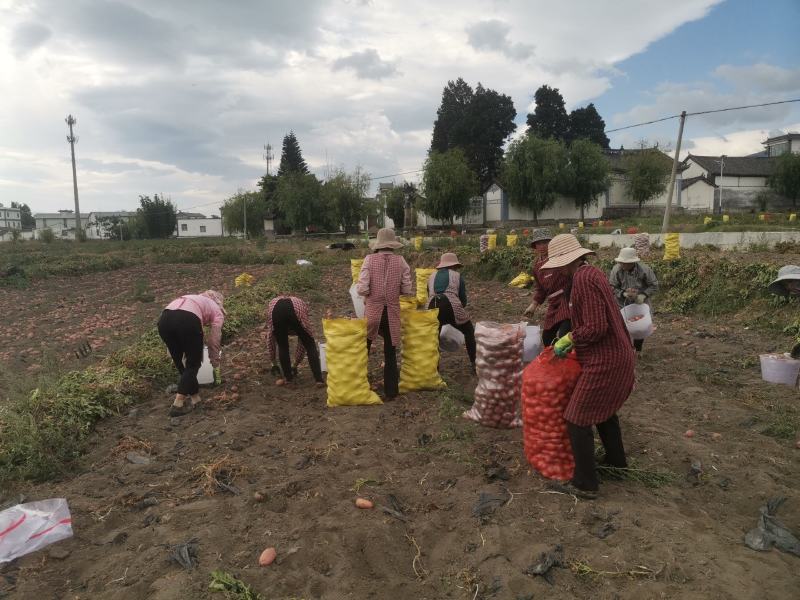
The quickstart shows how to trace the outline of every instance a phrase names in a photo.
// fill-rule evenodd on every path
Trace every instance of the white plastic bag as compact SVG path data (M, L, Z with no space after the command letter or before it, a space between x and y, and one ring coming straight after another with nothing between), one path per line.
M459 351L465 345L465 338L462 332L450 325L446 324L441 329L439 340L439 345L440 351L453 352Z
M57 498L17 505L0 512L0 565L45 547L56 542L73 536L71 517L66 499Z
M364 297L359 295L357 291L357 284L353 284L350 288L350 293L352 300L354 308L355 313L357 318L364 318L365 312L365 302Z
M532 361L540 354L543 349L543 344L541 336L541 331L539 326L527 326L523 349L523 362L526 364Z
M326 346L326 343L318 343L319 349L320 367L322 372L327 372Z
M299 259L295 261L298 266L310 266L314 263L305 259Z
M207 346L204 346L202 363L197 375L198 383L201 385L207 385L214 382L213 366L210 363Z

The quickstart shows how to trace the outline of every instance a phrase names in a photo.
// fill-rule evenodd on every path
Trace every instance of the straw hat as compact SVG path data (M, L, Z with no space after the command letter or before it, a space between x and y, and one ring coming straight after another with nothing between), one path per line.
M224 306L224 298L223 294L215 290L206 290L199 295L207 297L215 302L225 315L226 313Z
M456 253L446 253L441 256L439 263L434 268L439 269L457 266L463 266L458 259Z
M397 240L394 230L389 228L383 228L378 231L376 240L370 244L373 251L376 251L384 249L398 249L404 246L399 240Z
M594 254L593 250L583 248L577 238L571 234L559 234L552 239L549 244L548 255L549 259L541 268L548 269L563 267L588 254Z
M619 255L615 258L615 262L620 263L633 263L640 262L640 258L639 258L635 248L629 247L625 247L620 250Z
M532 246L536 243L542 241L549 241L553 238L548 229L535 229L530 240L529 245Z
M767 289L771 293L783 296L788 296L789 294L782 282L793 280L800 280L800 267L793 265L787 265L780 268L778 272L778 276L774 281L770 283Z

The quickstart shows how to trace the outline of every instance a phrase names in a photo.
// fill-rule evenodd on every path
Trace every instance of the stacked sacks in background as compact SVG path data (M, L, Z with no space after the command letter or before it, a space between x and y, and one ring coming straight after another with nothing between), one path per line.
M367 405L382 404L381 400L370 388L368 380L368 358L366 345L367 335L367 325L365 319L323 319L323 329L326 341L327 381L327 406Z
M424 268L415 268L416 292L417 305L420 307L427 307L428 301L428 280L432 274L436 272L436 269Z
M648 256L650 252L650 241L649 234L645 232L646 233L639 233L634 236L633 246L636 250L637 254L640 258L644 258Z
M522 403L524 452L528 461L543 476L551 479L570 480L574 470L574 460L563 414L577 382L581 369L574 352L563 358L556 357L552 347L546 349L524 370L522 388Z
M517 245L518 241L518 235L516 234L508 234L506 237L506 245L509 247L513 247Z
M525 333L525 324L503 324L480 321L475 328L475 335L477 346L477 355L476 364L479 381L475 391L473 406L462 416L486 426L501 428L519 427L522 423L519 415L521 387L523 346Z
M663 260L668 261L680 259L680 234L676 233L667 233L664 237L664 246L665 250Z
M480 253L486 252L489 248L489 238L488 234L482 234L479 239L479 247Z
M400 393L416 390L436 390L445 388L446 384L442 379L438 371L439 357L439 334L438 309L416 311L412 309L403 310L401 305L402 345L402 360L400 374L399 389Z

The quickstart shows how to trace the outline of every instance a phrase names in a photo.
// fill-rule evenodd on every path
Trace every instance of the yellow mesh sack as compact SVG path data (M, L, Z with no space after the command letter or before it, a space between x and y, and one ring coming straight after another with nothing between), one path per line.
M488 237L488 249L495 249L497 244L497 235L495 234L490 234Z
M680 237L678 233L666 233L664 240L664 245L665 251L663 260L676 260L680 258Z
M352 281L354 284L358 282L360 271L362 267L364 260L363 258L359 259L350 259L351 265L351 269Z
M446 384L441 378L438 372L439 354L439 332L438 309L419 311L401 311L402 339L402 361L400 373L399 390L402 393L415 390L436 390L445 388Z
M414 244L415 250L420 251L422 250L423 246L423 238L419 236L418 236L414 238Z
M508 284L510 287L521 288L525 288L529 286L533 283L533 277L526 272L522 272L517 276Z
M795 222L797 219L797 214L795 213L791 213L789 216L789 221L791 222Z
M703 222L705 226L706 226L710 225L713 221L712 217L708 216L705 216Z
M506 243L508 247L513 247L517 245L518 239L518 235L516 234L510 234L506 236Z
M323 329L326 340L327 384L327 407L383 404L379 397L370 388L368 380L368 358L366 345L367 335L366 319L323 319Z
M428 288L427 283L430 276L437 271L435 270L437 269L415 268L416 286L416 300L418 306L426 306L428 301Z
M407 310L417 310L417 300L415 296L400 296L399 300L401 312Z
M730 221L730 216L728 215L723 215L722 217L723 223L729 223Z

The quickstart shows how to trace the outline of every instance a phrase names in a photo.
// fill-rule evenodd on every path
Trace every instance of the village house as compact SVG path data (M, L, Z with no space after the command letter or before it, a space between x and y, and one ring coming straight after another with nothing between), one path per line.
M76 220L75 213L71 210L60 210L56 213L37 213L33 215L36 222L36 227L37 232L41 231L45 229L50 229L57 238L70 239L75 239ZM81 228L85 229L88 223L89 219L88 215L81 215Z
M180 212L177 216L177 222L175 235L179 238L216 237L223 237L223 229L222 220L216 216L208 217L199 213L184 213Z

